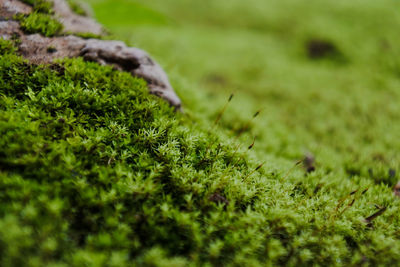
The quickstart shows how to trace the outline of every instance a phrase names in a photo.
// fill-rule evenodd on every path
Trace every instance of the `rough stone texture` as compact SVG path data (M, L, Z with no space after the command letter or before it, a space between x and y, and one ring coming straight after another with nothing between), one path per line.
M178 98L169 82L167 75L159 65L153 60L149 56L146 52L137 48L127 47L123 42L117 41L101 41L94 39L90 39L85 43L85 47L81 50L80 54L84 59L97 62L103 65L113 65L116 69L127 71L136 76L141 77L147 81L150 92L163 98L168 100L171 105L180 108L181 104L180 99Z
M0 38L5 39L11 39L15 36L20 36L21 34L20 28L18 23L14 21L0 21Z
M13 39L16 37L20 38L19 52L23 57L36 64L45 63L43 64L51 63L56 59L68 57L75 57L82 56L85 60L97 62L103 65L110 65L119 70L129 72L134 76L141 77L147 81L150 92L167 100L170 104L178 109L181 109L181 101L174 91L165 72L145 51L135 48L126 46L123 42L94 39L84 39L73 35L53 37L54 38L45 37L39 34L24 34L20 28L18 22L10 20L0 21L0 37L6 39ZM0 0L7 5L0 6L1 14L5 13L10 14L13 12L18 13L28 12L19 1L13 0ZM15 3L15 8L3 8ZM59 2L64 0L55 0Z
M28 5L17 0L0 0L0 19L11 19L14 15L19 13L22 14L28 14L32 12L32 8Z
M53 9L59 21L63 24L64 32L71 33L91 33L96 35L100 35L104 34L104 30L102 26L94 20L92 18L78 15L73 12L68 4L65 0L53 0Z

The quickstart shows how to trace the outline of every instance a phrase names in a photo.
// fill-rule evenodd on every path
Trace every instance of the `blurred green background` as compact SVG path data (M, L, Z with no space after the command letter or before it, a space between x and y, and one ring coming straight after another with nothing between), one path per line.
M399 50L400 2L393 0L306 0L255 0L239 1L206 0L200 1L174 0L87 0L94 10L96 18L117 38L125 41L130 45L145 49L164 67L183 102L187 113L205 119L214 119L232 91L237 95L225 115L219 128L238 132L249 120L256 110L262 109L261 116L251 123L250 131L243 138L243 143L251 142L253 136L257 136L255 158L267 160L267 169L272 169L279 162L288 166L309 151L316 157L320 179L332 179L342 184L344 178L366 178L375 183L383 182L390 187L398 180L397 174L400 146L400 67Z

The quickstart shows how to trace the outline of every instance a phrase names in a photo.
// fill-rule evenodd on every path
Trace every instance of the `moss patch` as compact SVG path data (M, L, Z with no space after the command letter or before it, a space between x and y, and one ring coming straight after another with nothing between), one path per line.
M209 133L177 113L163 101L149 94L144 81L96 64L73 59L47 66L30 65L14 54L13 48L8 41L1 41L0 72L0 260L1 266L64 264L70 266L129 266L133 264L155 266L170 265L179 266L208 264L212 265L315 264L327 265L368 263L373 264L392 264L398 261L398 230L399 214L390 191L384 186L375 186L362 180L358 181L359 190L354 192L346 181L339 184L330 181L329 174L320 179L318 173L296 183L287 179L286 169L266 172L256 164L250 164L242 152L237 153L235 145L222 145L216 133ZM377 203L376 209L369 203Z
M88 16L88 15L84 8L82 8L82 7L79 3L74 0L69 0L67 1L72 11L77 14L83 16Z
M63 28L62 24L55 19L52 15L54 13L52 9L52 2L44 0L22 0L33 7L33 12L28 15L17 15L16 19L20 21L21 29L27 33L39 33L45 36L50 37L60 34Z
M275 266L279 265L322 266L399 265L399 199L393 196L392 187L399 179L399 86L395 27L400 21L389 0L360 2L311 0L312 4L295 0L273 1L232 1L228 7L224 1L195 2L153 0L146 2L154 11L176 19L179 27L143 25L141 19L130 26L129 1L118 1L121 12L115 27L121 38L137 42L176 71L168 71L174 86L184 99L187 116L176 114L162 101L148 94L143 81L105 67L75 59L47 66L29 65L14 54L11 43L1 44L0 82L0 258L2 266L83 266L198 266ZM331 64L331 53L324 54L320 61L308 58L306 40L318 38L332 43L349 60L344 64ZM239 91L217 126L212 126L233 87ZM96 3L107 22L115 0ZM256 107L267 107L256 119L251 120ZM300 160L308 149L312 152L301 166ZM235 141L229 138L242 132L242 136ZM258 135L254 147L250 150L254 135ZM387 39L383 44L377 36Z
M87 32L89 33L73 33L73 35L80 37L84 39L106 39L102 36L91 33Z
M21 1L32 6L34 11L42 13L51 14L52 12L52 4L50 1L42 0L23 0Z
M23 31L27 33L39 33L45 35L43 36L51 37L60 33L63 27L61 23L60 23L49 15L41 13L34 12L26 16L17 16L20 21L20 25Z
M78 265L96 263L114 263L117 267L124 263L160 260L165 257L185 256L188 252L200 253L207 241L201 241L207 223L198 221L200 210L209 215L224 213L225 207L208 199L215 191L224 196L224 185L229 176L236 175L239 183L241 174L238 170L246 171L247 167L243 164L228 167L232 160L229 151L221 147L208 149L215 141L190 132L190 127L166 103L149 94L144 81L93 63L86 63L79 59L69 60L61 64L46 66L30 65L14 54L9 42L2 41L3 54L0 58L0 135L0 185L1 189L0 221L3 231L0 235L1 262L3 266L25 264L34 266L58 262ZM230 213L234 214L251 204L251 195L245 194L244 188L235 190L242 200L237 204L230 205ZM214 161L202 160L206 153ZM157 258L147 257L149 253L156 254Z

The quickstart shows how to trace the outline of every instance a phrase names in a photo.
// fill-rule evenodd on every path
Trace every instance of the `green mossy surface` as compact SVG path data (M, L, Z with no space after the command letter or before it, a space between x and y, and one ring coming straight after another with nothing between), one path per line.
M19 14L14 18L20 21L21 28L25 33L30 34L38 33L43 35L47 37L51 37L56 36L62 34L63 26L57 19L54 15L54 11L52 9L52 2L45 0L22 0L27 4L31 5L33 9L32 13L28 15ZM69 0L68 3L73 11L74 12L79 15L85 16L87 15L84 10L77 1ZM90 33L79 33L63 32L63 34L68 35L75 35L85 39L95 38L100 39L105 38L102 36Z
M70 34L80 37L84 39L107 39L103 36L98 35L91 33L70 33Z
M52 37L61 33L63 26L58 20L53 17L52 2L45 0L21 0L24 2L32 6L33 12L28 15L24 15L20 14L15 17L20 23L21 28L25 33L30 34L38 33L43 35L47 37Z
M88 16L87 12L85 11L79 3L74 0L67 0L68 3L73 12L79 15L84 16Z
M21 1L32 6L34 11L42 13L50 14L53 13L52 10L52 5L51 1L43 0L23 0Z
M105 0L92 2L98 18L120 38L148 50L163 64L184 104L186 114L175 114L167 104L148 93L144 81L96 64L74 59L47 66L30 65L17 56L12 43L0 41L0 266L269 266L273 265L328 266L397 266L400 259L400 225L399 202L392 192L392 188L399 178L400 83L396 28L400 25L400 17L395 11L393 1L265 1L206 1L154 0L148 1ZM297 163L308 151L316 157L315 171L309 174ZM237 92L218 125L213 125L232 90ZM258 108L264 108L258 118L250 119ZM130 9L145 15L131 17ZM254 148L247 149L257 135ZM367 223L366 217L380 213Z
M81 59L68 60L62 63L45 66L30 65L14 54L9 42L2 41L0 64L0 136L0 185L1 189L0 222L1 227L0 242L1 266L25 265L37 266L62 263L75 266L108 264L114 266L132 263L142 264L167 259L172 262L184 263L188 252L200 262L208 260L206 244L227 230L228 225L221 225L214 229L207 224L220 224L229 216L238 216L253 205L255 193L242 179L248 172L247 164L243 162L230 166L236 159L229 148L218 145L215 139L192 125L163 101L149 94L144 81L93 63L84 63ZM228 194L232 200L228 207L217 205L208 198L217 192L222 195ZM231 236L229 242L233 249L239 237ZM246 222L238 222L238 227Z
M56 35L60 33L63 27L61 23L60 23L49 14L39 13L36 11L26 16L18 16L17 18L20 22L21 29L26 33L31 34L35 33L39 33L47 37L51 37Z

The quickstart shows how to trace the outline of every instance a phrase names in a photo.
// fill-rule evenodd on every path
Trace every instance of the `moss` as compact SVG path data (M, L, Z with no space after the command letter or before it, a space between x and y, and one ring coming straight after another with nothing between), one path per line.
M76 36L80 37L84 39L103 39L103 36L91 33L87 32L89 33L72 33Z
M39 33L45 35L43 36L51 37L60 33L63 27L61 23L60 23L50 15L41 13L34 12L26 16L17 16L20 21L20 25L23 31L27 33Z
M176 113L163 101L149 94L144 81L106 67L76 59L72 59L48 66L31 65L15 55L8 41L1 41L0 74L0 266L33 266L56 265L79 266L119 266L142 265L152 266L214 265L314 264L327 265L368 263L373 264L392 264L398 261L397 223L400 218L391 196L384 187L370 185L369 191L350 192L345 183L337 185L328 182L330 177L322 180L309 179L295 183L285 180L286 172L267 173L251 162L236 151L236 146L221 143L218 135ZM367 224L361 220L377 212L369 206L371 202L386 206L385 212ZM364 190L368 185L360 183Z
M131 2L117 1L127 18L120 15L118 23L124 24L127 39L137 40L168 65L183 64L170 77L184 101L188 115L175 114L164 102L148 94L144 81L96 64L73 59L46 66L30 65L15 54L10 42L1 41L0 70L0 266L275 266L279 265L322 266L397 266L400 258L399 203L391 188L398 179L399 147L399 84L394 53L397 35L393 34L398 16L388 1L367 1L368 5L344 1L312 1L312 5L293 0L263 2L258 0L251 1L254 5L237 0L227 9L223 1L210 1L214 12L208 6L180 1L152 1L172 14L184 27L147 26L144 30L127 24ZM317 61L304 57L304 37L325 35L350 60L345 64L325 64L326 57ZM242 88L217 124L213 124L226 102L218 91ZM312 151L314 171L309 173L297 163L307 147ZM372 55L381 32L395 39ZM117 3L111 1L101 1L104 16L108 19L110 10ZM222 79L210 86L200 80L211 74ZM266 106L267 110L252 120L254 106ZM288 13L303 23L284 23ZM181 53L177 47L184 47L193 53ZM232 140L226 137L243 133L242 137ZM254 147L249 151L253 141L252 135L257 135ZM199 23L205 21L201 28L189 25ZM341 20L331 16L339 11ZM360 34L360 29L368 29L368 34ZM287 9L288 2L297 8ZM158 35L148 34L152 28ZM208 95L201 92L208 87Z
M74 0L68 0L68 3L73 12L79 15L84 16L88 16L88 15L84 8L82 8L82 7L79 3Z
M223 181L216 183L210 163L201 160L209 143L197 133L190 133L187 123L164 102L149 94L144 81L93 63L86 63L79 59L65 61L61 67L31 65L12 53L9 42L1 41L2 47L7 47L7 52L0 57L0 172L1 203L0 208L0 224L3 230L0 235L1 266L26 264L41 266L52 263L65 263L79 266L94 262L107 263L115 261L119 263L155 261L149 255L171 258L173 262L186 262L181 256L204 245L199 244L203 226L199 225L197 210L203 210L207 214L224 212L222 208L207 199L217 189L223 195ZM226 175L232 175L239 168L246 172L247 166L228 168L229 158L225 151L212 149L209 153L216 161L212 165L219 174L223 169ZM245 199L241 205L247 206Z
M50 1L44 0L23 0L21 1L32 6L34 11L47 14L52 14L52 4Z
M15 47L12 41L6 40L1 40L0 45L0 54L4 54L15 53L17 49Z
M53 16L52 3L51 1L43 0L22 0L33 7L33 11L30 15L26 15L18 14L15 18L20 21L21 29L27 33L39 33L44 35L48 37L51 37L60 33L61 33L63 27L61 23L56 20Z

